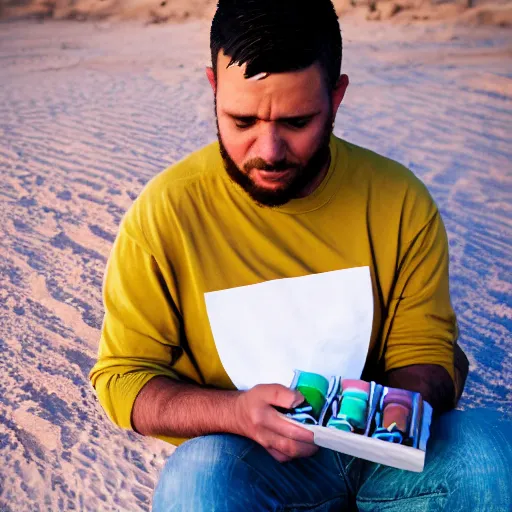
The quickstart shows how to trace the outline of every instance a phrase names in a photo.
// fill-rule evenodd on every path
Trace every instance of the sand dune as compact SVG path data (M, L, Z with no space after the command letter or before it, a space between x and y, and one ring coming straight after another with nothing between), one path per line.
M203 73L209 59L207 21L141 27L141 23L83 23L46 21L0 23L0 351L0 511L147 511L157 476L171 446L114 428L99 406L86 378L96 354L102 317L101 288L104 266L121 217L149 178L178 159L215 138L211 91ZM452 295L461 330L461 343L471 360L471 373L461 407L488 406L505 412L512 410L510 340L511 311L510 250L512 243L511 159L512 43L509 30L493 27L468 28L451 24L370 24L358 16L342 24L345 41L344 66L352 81L336 122L336 134L403 162L425 181L442 210L450 239Z
M160 23L170 21L182 21L188 19L211 19L215 10L216 0L4 0L0 5L0 17L11 18L33 16L42 18L49 17L56 19L107 19L117 20L136 19L148 23ZM340 16L359 16L373 21L386 20L392 18L397 21L408 22L420 20L452 20L473 25L487 25L512 26L512 4L507 0L498 1L480 0L449 0L443 1L431 0L333 0Z
M51 17L57 19L64 19L69 18L81 20L90 18L97 19L109 18L114 19L138 19L143 21L156 23L170 20L175 21L194 18L212 17L216 5L216 1L208 0L84 0L64 0L44 1L38 0L28 1L11 1L7 0L4 4L4 17L30 16Z

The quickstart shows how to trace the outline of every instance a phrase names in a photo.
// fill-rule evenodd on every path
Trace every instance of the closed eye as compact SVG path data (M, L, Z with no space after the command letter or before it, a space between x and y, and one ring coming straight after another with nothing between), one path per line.
M310 115L298 117L285 117L277 120L278 123L294 130L300 130L308 126L314 117L318 115L318 112ZM254 116L240 116L229 114L234 121L236 127L241 130L248 129L254 126L257 122L258 118Z
M294 129L302 129L304 128L311 122L312 118L310 115L309 117L297 118L290 118L282 120L282 123Z
M237 128L242 129L246 129L252 127L256 122L256 118L254 117L234 117L235 124Z

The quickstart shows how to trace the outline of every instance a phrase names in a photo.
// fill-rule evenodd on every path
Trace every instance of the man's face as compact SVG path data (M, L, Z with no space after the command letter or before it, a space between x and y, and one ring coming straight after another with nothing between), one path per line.
M227 172L233 180L241 186L258 203L270 206L281 205L296 197L305 195L325 173L329 157L329 140L335 113L341 99L336 103L337 96L333 99L329 93L323 73L318 63L298 72L272 74L261 80L244 78L245 67L233 66L227 68L231 59L220 52L218 59L218 70L216 83L210 70L208 76L216 94L216 110L219 141Z

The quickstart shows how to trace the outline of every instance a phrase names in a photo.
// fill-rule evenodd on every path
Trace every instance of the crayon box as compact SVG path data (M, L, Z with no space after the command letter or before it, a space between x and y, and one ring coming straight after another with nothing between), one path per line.
M432 416L432 407L417 393L395 388L386 387L376 383L353 379L346 379L336 376L330 378L314 373L296 370L290 387L301 392L306 400L296 408L281 411L288 420L297 422L314 433L314 441L317 445L374 462L406 470L421 472L424 466L426 447L429 435Z

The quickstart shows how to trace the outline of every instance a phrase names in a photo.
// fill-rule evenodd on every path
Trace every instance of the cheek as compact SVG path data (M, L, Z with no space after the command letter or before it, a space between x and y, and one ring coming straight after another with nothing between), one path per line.
M322 140L324 133L324 125L318 125L320 126L311 127L305 131L292 133L290 135L287 139L287 144L289 153L294 159L303 163L309 160L317 150Z
M243 163L247 160L247 155L251 145L251 140L247 135L225 125L219 121L219 129L223 144L232 160L233 160L238 167L242 167Z
M308 159L315 151L318 140L315 134L307 133L296 133L287 138L287 144L289 153L297 160L303 162Z

